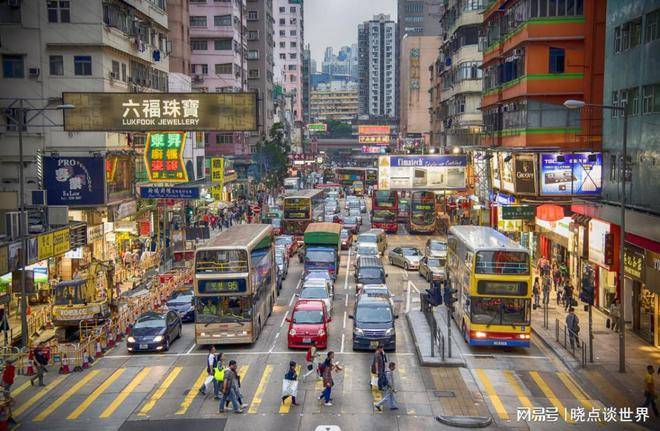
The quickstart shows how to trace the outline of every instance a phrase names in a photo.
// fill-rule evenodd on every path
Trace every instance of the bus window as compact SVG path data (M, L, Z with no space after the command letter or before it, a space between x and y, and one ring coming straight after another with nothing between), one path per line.
M476 265L475 269L477 274L514 274L529 275L529 255L525 252L503 251L478 251L476 258Z
M198 273L218 273L241 272L248 272L247 252L244 250L200 250L196 252L195 261L195 271Z
M310 203L308 198L286 198L284 204L284 218L287 219L302 219L302 220L310 218Z
M529 325L529 307L530 301L526 299L505 298L471 297L471 314L470 319L472 324L497 325Z
M196 297L196 323L213 323L234 322L238 320L251 320L252 312L252 298L248 296L233 297L231 296L216 296L212 297Z

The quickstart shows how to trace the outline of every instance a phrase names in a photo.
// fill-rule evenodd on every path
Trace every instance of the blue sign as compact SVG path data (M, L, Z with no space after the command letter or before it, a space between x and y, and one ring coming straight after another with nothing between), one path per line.
M147 199L156 199L160 198L171 199L200 199L200 191L199 187L173 187L151 186L142 186L140 189L140 197Z
M514 196L502 193L497 193L495 200L495 202L499 205L505 206L514 204L515 202L515 198Z
M105 203L105 170L104 157L43 156L43 183L47 193L47 205L84 206L101 205Z
M541 195L600 195L602 187L602 153L542 153L540 157Z
M390 167L463 167L467 166L467 155L424 155L422 156L390 156Z

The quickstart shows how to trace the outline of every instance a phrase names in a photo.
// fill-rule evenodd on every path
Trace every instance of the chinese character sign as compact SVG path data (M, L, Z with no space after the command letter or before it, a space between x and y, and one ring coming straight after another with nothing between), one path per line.
M166 132L164 133L149 133L147 139L147 143L144 154L145 164L150 181L155 182L187 182L188 180L182 157L185 144L186 132Z
M106 184L104 176L104 159L100 157L52 156L42 156L44 185L47 191L47 205L85 206L102 204L106 201L105 192Z
M219 157L217 158L211 158L211 181L214 183L219 183L221 186L224 181L224 158Z

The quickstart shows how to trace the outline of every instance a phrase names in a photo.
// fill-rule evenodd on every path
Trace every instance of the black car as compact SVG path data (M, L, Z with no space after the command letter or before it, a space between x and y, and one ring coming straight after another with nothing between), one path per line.
M379 344L383 345L385 350L392 351L396 350L395 319L399 317L395 314L389 299L378 297L360 296L355 304L354 313L348 316L353 320L353 350L363 349L368 350L375 350Z
M172 311L161 312L149 311L139 316L136 322L131 328L130 334L127 338L127 348L129 352L148 351L167 351L173 341L181 336L182 326L182 322L176 312Z
M194 296L192 290L175 292L172 296L166 303L167 309L176 312L180 318L182 322L194 322Z

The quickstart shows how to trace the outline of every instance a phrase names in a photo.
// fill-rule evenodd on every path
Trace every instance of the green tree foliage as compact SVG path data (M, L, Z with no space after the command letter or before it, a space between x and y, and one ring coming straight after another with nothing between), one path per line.
M327 138L352 138L352 125L339 121L335 120L327 120Z
M267 188L272 189L280 187L283 183L284 178L287 176L288 158L290 147L285 138L285 131L283 123L275 123L271 128L268 138L263 138L257 145L253 157L254 163L258 166L259 180L265 184Z

